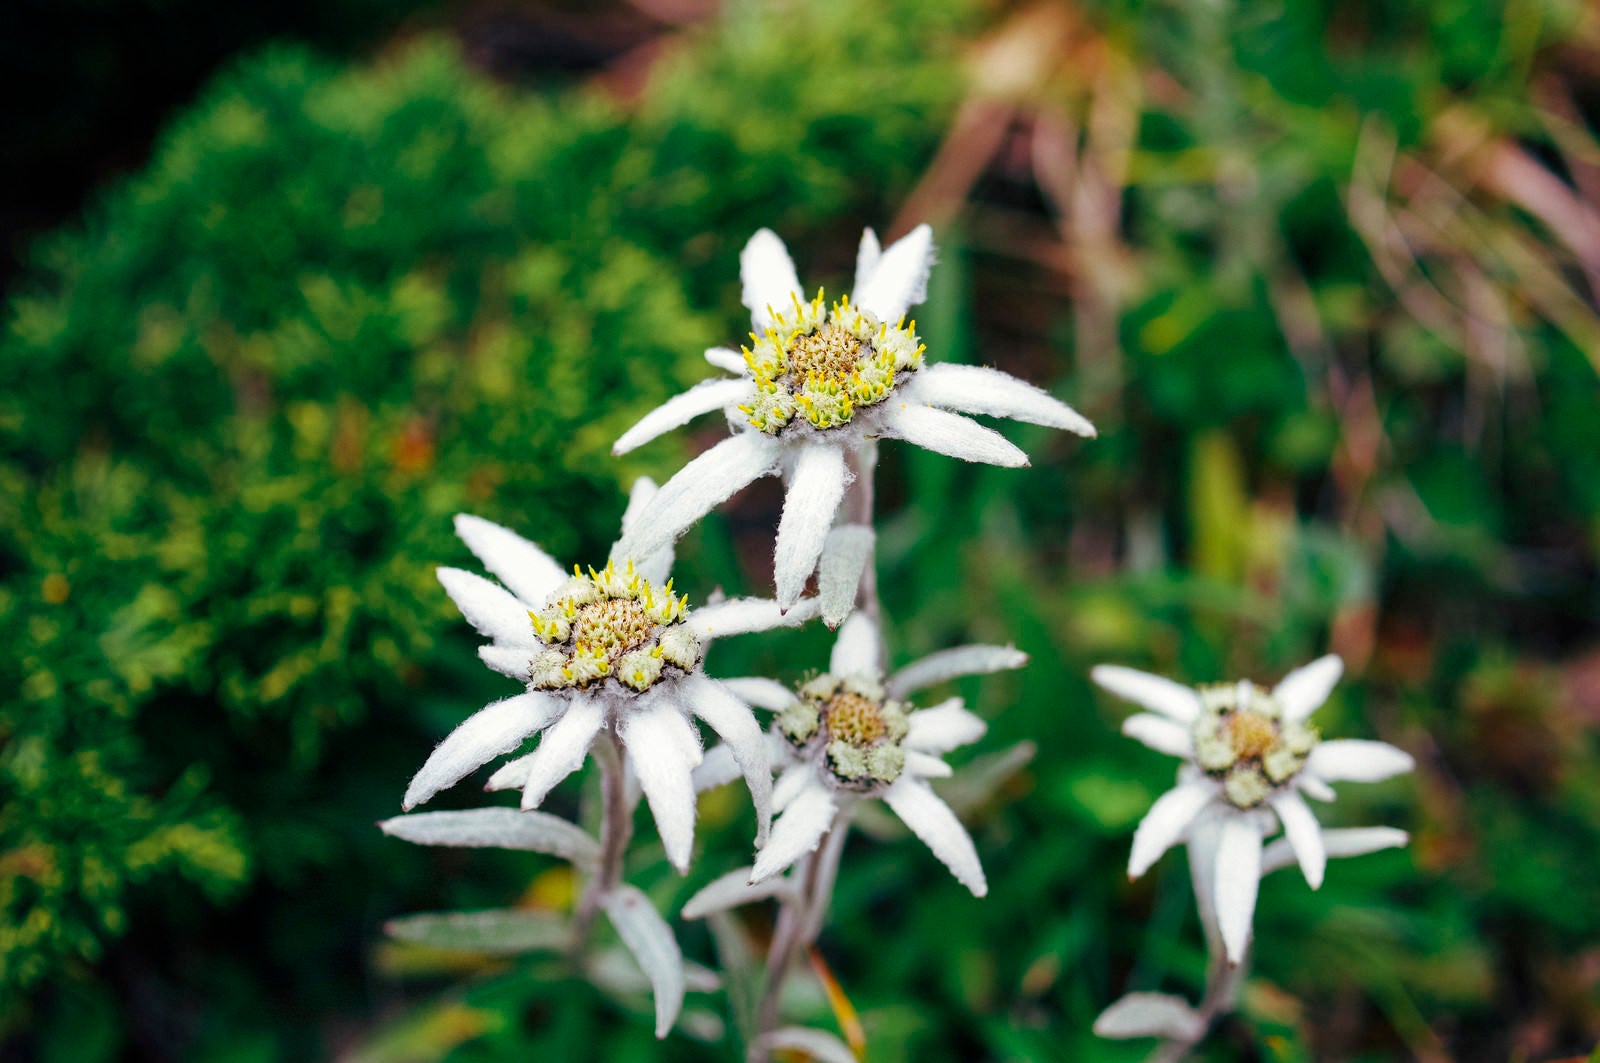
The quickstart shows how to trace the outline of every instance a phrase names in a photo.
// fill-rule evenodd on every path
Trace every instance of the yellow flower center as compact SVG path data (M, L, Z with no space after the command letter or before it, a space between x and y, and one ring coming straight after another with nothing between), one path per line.
M1284 718L1280 705L1265 691L1247 682L1203 688L1201 692L1203 710L1193 726L1195 757L1201 768L1221 782L1226 799L1238 808L1252 808L1265 800L1275 789L1287 784L1303 767L1307 756L1319 740L1315 727Z
M836 786L865 791L893 782L906 766L903 742L909 731L908 706L887 698L880 681L868 676L837 677L826 673L800 686L795 702L777 715L778 730L798 749L820 753L820 764Z
M777 435L799 417L815 429L836 428L851 422L858 410L883 402L902 379L920 366L924 349L915 335L915 323L889 325L851 305L847 297L827 307L821 293L808 304L795 298L789 308L771 308L773 323L762 336L751 334L752 345L743 352L757 390L751 402L740 407L753 427Z
M674 597L670 581L659 591L638 573L630 560L621 571L609 563L603 571L574 569L574 574L541 609L528 614L535 634L545 648L532 659L530 688L547 690L584 689L611 679L641 694L666 676L695 669L702 649L696 636L683 625L688 614L687 597Z
M1275 721L1261 714L1249 711L1236 711L1224 720L1223 729L1238 758L1252 759L1260 758L1279 742L1278 726Z
M837 323L830 322L817 331L798 337L787 353L786 378L791 387L803 387L809 377L814 375L843 384L858 370L863 344L861 340Z
M822 709L825 728L834 739L862 747L871 746L886 736L888 731L883 712L883 705L860 694L849 691L840 691Z

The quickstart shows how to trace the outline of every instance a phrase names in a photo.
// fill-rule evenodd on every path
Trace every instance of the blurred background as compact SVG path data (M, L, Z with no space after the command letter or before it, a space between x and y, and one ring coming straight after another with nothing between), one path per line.
M1052 388L1100 426L1097 441L1009 425L1033 469L979 469L890 443L880 478L882 568L897 661L965 640L1013 641L1035 658L1025 672L957 686L992 727L957 775L995 785L964 803L993 891L976 902L915 841L854 835L822 952L863 1019L873 1061L1140 1059L1087 1033L1098 1011L1129 988L1199 994L1205 954L1180 853L1134 884L1123 874L1133 825L1172 778L1172 763L1117 734L1125 708L1089 688L1088 667L1112 660L1194 681L1278 675L1331 649L1350 674L1319 719L1326 735L1385 739L1416 754L1415 776L1344 790L1325 822L1410 829L1409 849L1334 862L1319 894L1288 872L1262 884L1257 968L1239 1015L1207 1043L1212 1060L1544 1060L1582 1056L1600 1039L1600 316L1600 16L1575 0L1371 2L877 0L858 2L423 0L218 5L190 0L20 0L0 37L7 175L0 217L0 928L0 1058L7 1063L733 1059L685 1032L655 1043L639 997L618 1003L544 958L436 952L384 940L383 921L414 910L571 903L566 866L529 854L417 850L376 831L433 743L509 684L483 669L432 568L471 563L448 518L463 509L512 525L564 560L602 558L634 475L664 476L721 434L711 420L616 462L608 444L645 409L709 373L700 350L742 338L737 251L764 224L786 237L808 282L845 290L860 229L935 224L941 256L919 324L934 359L991 364ZM683 541L680 587L762 592L781 495L769 479ZM631 876L666 909L748 857L751 812L733 787L706 796L696 868L680 880L645 848ZM822 629L718 645L710 670L796 677L826 660ZM722 1002L699 996L684 1026L710 1037ZM688 955L715 962L704 927L678 925ZM482 803L466 784L433 807ZM552 807L572 814L582 786L569 783Z

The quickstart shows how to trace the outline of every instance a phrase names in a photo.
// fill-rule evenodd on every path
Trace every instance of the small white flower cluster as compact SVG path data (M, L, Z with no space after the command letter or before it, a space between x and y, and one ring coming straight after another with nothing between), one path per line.
M735 377L707 382L654 410L616 442L619 455L701 414L722 409L733 432L659 488L641 479L632 492L621 535L604 567L565 571L538 547L502 526L465 514L456 518L458 535L499 583L457 569L441 568L438 577L467 620L490 641L478 651L487 666L523 682L524 692L484 707L445 738L412 780L403 802L408 810L537 734L536 748L497 767L486 788L521 790L521 809L405 815L382 825L394 835L425 844L496 845L556 853L593 872L593 884L576 917L581 938L586 912L605 911L653 984L659 1036L674 1023L686 981L671 931L619 877L634 784L647 800L669 861L682 873L691 861L697 792L742 775L758 815L755 862L703 890L684 911L697 916L775 893L772 884L832 836L834 865L851 814L860 801L882 800L976 896L988 889L972 838L927 781L952 774L941 755L981 737L986 726L956 698L918 709L909 696L950 679L1019 667L1028 658L1010 647L970 646L936 653L885 676L886 653L869 571L875 538L869 525L836 520L849 486L871 473L877 438L898 438L966 460L1021 467L1028 458L1009 441L961 414L994 415L1094 435L1089 422L1045 392L990 368L924 364L925 348L904 314L923 299L934 252L925 224L884 251L869 229L860 242L854 292L831 305L803 296L786 249L770 230L755 234L741 256L744 303L752 310L751 342L741 353L718 347L706 359ZM775 544L777 599L737 599L696 607L667 580L675 538L746 484L773 473L789 483ZM828 670L792 688L767 678L711 679L702 669L711 639L801 624L819 614L839 630ZM580 767L598 742L603 766L621 755L599 840L537 810L555 786ZM813 936L831 885L802 900ZM705 752L695 719L720 736L721 744ZM769 727L756 722L751 706L775 713ZM801 597L815 571L819 596ZM852 613L866 594L873 607Z
M1308 718L1325 702L1344 671L1341 659L1331 654L1295 670L1268 692L1248 681L1191 688L1162 677L1115 665L1096 666L1091 677L1103 688L1148 710L1126 719L1122 731L1155 751L1181 758L1177 785L1158 799L1136 829L1128 869L1131 879L1143 875L1172 845L1187 842L1197 902L1208 937L1218 938L1227 967L1242 965L1249 947L1259 882L1264 875L1296 861L1312 890L1322 886L1328 856L1353 856L1406 844L1406 832L1384 827L1323 830L1303 798L1333 801L1333 781L1376 782L1413 769L1411 755L1383 742L1322 739ZM1203 1035L1212 1016L1195 1013L1180 1001L1160 994L1135 993L1110 1006L1095 1026L1106 1037L1165 1036L1192 1041ZM1283 838L1265 844L1281 826Z
M983 736L986 725L956 697L926 708L910 700L921 690L956 678L1018 668L1028 657L1011 647L967 646L938 652L891 672L876 597L870 512L877 439L896 438L964 460L1015 467L1029 462L1011 442L963 415L994 415L1093 436L1089 422L1045 392L990 368L924 363L925 349L904 314L923 299L934 252L925 224L885 250L869 229L860 241L854 292L831 305L804 296L783 243L766 229L754 235L741 256L743 299L753 315L750 346L707 351L707 360L733 376L705 382L649 413L615 443L619 455L705 413L722 410L731 432L661 486L638 481L605 567L565 571L541 550L508 529L467 514L456 518L457 532L498 583L452 568L437 574L467 620L489 640L479 651L484 663L524 684L523 692L487 706L446 736L412 781L403 800L407 810L538 734L537 747L494 770L486 788L521 790L521 808L402 816L383 825L391 834L427 844L492 845L557 853L592 873L574 921L576 948L595 912L604 911L653 984L659 1037L674 1024L688 979L672 931L642 896L620 880L636 788L648 802L668 860L683 873L692 856L697 793L742 776L757 818L754 863L719 877L684 905L691 919L760 899L781 899L757 1045L829 1046L820 1031L774 1029L779 988L796 946L813 941L823 920L847 829L865 802L882 801L976 897L989 888L972 838L929 782L953 774L942 756ZM1373 781L1410 769L1410 757L1383 742L1324 741L1309 720L1343 672L1332 655L1293 672L1269 692L1247 681L1196 688L1109 664L1092 671L1100 686L1151 711L1127 719L1124 733L1182 760L1177 785L1157 800L1135 832L1128 874L1137 878L1174 844L1186 841L1203 925L1229 971L1246 958L1260 876L1294 859L1316 889L1328 858L1403 844L1407 836L1389 828L1322 831L1303 798L1331 801L1333 781ZM716 506L763 475L780 475L788 485L774 548L776 595L695 606L667 580L676 538ZM791 686L761 676L713 680L702 665L713 638L798 625L819 615L838 631L827 669ZM1106 1036L1167 1036L1188 1045L1202 1037L1213 1015L1159 994L1132 993L1106 1011L1095 1028ZM606 803L600 839L534 809L598 747ZM722 739L705 751L696 719ZM1213 1008L1232 1004L1223 986L1207 995ZM838 518L852 486L859 493L844 522ZM814 573L818 594L802 597ZM751 709L773 714L764 726Z

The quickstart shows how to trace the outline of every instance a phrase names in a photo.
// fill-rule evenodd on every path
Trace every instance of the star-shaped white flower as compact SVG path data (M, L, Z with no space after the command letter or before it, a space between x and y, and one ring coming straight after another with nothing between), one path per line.
M1301 795L1328 802L1336 796L1329 783L1345 781L1375 782L1413 769L1412 756L1384 742L1353 740L1322 741L1307 719L1324 703L1343 672L1342 660L1331 654L1291 672L1269 692L1247 681L1191 688L1162 677L1115 665L1098 665L1090 674L1101 687L1154 712L1136 714L1124 722L1123 732L1155 750L1184 759L1177 785L1158 799L1136 829L1128 870L1130 877L1139 878L1171 845L1188 840L1192 859L1213 867L1195 871L1197 890L1208 888L1212 896L1199 898L1203 913L1210 906L1231 962L1240 963L1248 945L1260 876L1284 864L1291 851L1311 888L1321 887L1327 856L1353 855L1405 843L1405 833L1384 828L1324 832ZM1285 836L1263 852L1263 840L1281 825Z
M777 473L789 482L775 548L777 599L785 609L797 601L820 556L851 476L847 458L868 439L897 438L964 460L1007 466L1027 466L1028 456L1003 437L960 414L991 415L1092 435L1096 432L1085 418L1040 389L991 368L954 364L923 365L923 347L904 314L924 299L934 254L930 228L925 223L883 251L871 229L864 231L858 254L854 292L829 308L820 295L808 302L783 242L768 229L754 234L741 255L742 301L752 310L752 345L741 352L719 347L706 352L708 362L736 376L708 381L664 403L618 439L613 453L623 454L703 414L722 409L738 428L732 436L691 461L661 488L636 536L623 543L631 553L648 554L670 543L704 515L755 479Z
M971 838L948 806L931 789L926 780L952 775L941 755L981 738L987 726L955 697L928 709L916 709L903 700L916 691L949 679L1020 667L1028 657L1012 647L972 645L934 653L883 678L878 629L859 612L840 626L827 672L794 690L770 679L744 678L725 681L743 700L776 713L772 734L773 755L782 765L773 796L774 811L781 813L749 872L748 883L757 887L811 852L854 801L881 799L977 897L987 893L985 877ZM695 773L696 788L705 789L735 777L732 754L718 746ZM751 892L729 891L728 897L746 899L771 893L771 888Z
M553 787L582 765L599 733L612 729L624 747L627 764L647 799L670 861L681 871L687 867L693 842L695 794L690 775L702 759L701 739L691 717L698 717L719 734L747 780L757 812L759 834L765 837L770 819L771 770L764 733L745 703L700 670L705 644L715 637L796 625L817 612L813 599L783 614L772 600L747 598L730 600L689 611L686 598L674 597L667 574L673 560L670 546L630 560L613 560L604 570L568 575L540 548L500 525L463 513L455 518L456 532L500 584L459 569L439 568L439 580L469 622L492 641L478 650L486 665L525 684L525 692L490 704L466 720L441 742L408 786L402 805L408 810L537 733L541 736L535 751L503 765L490 778L487 789L521 788L523 810L537 808ZM643 478L635 485L622 526L625 535L656 488Z

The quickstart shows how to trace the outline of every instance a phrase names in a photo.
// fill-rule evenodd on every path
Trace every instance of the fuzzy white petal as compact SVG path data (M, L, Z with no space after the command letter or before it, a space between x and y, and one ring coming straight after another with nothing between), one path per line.
M1201 700L1196 691L1164 677L1117 665L1097 665L1090 672L1093 681L1111 693L1162 714L1179 723L1191 724L1201 712Z
M852 524L834 528L826 537L820 562L818 592L824 622L831 628L836 628L853 608L861 578L872 557L876 537L870 527Z
M1306 768L1325 781L1377 782L1412 770L1416 765L1411 755L1387 743L1366 740L1340 739L1321 742L1314 747L1307 759Z
M485 784L484 789L491 792L514 789L521 790L526 784L537 750L508 761L492 773Z
M751 874L751 883L758 883L787 868L803 855L814 850L833 822L836 806L831 793L813 779L812 785L804 787L775 822L769 839L758 853Z
M651 478L641 476L636 479L630 491L629 501L622 519L622 539L614 546L609 560L621 564L631 559L617 555L616 548L627 538L628 532L639 524L650 503L660 489ZM632 558L636 571L645 579L658 587L665 582L674 562L674 550L671 542L641 558Z
M775 548L775 578L778 603L787 610L800 598L807 580L816 566L847 484L852 478L846 467L842 449L826 444L809 444L801 447L795 460L778 529Z
M729 748L744 776L757 816L757 847L767 838L772 814L771 767L765 733L746 704L715 681L699 675L689 678L680 688L680 697L700 719L704 720L722 739L724 748Z
M720 347L708 348L704 353L705 360L714 367L737 374L746 374L748 367L741 352L732 348Z
M740 777L741 769L729 746L722 744L706 750L699 765L692 772L691 779L694 789L698 793L727 784Z
M1281 680L1273 690L1273 696L1282 707L1285 717L1291 720L1304 720L1325 702L1343 673L1343 661L1336 655L1329 654L1291 672Z
M554 786L578 769L587 757L588 751L605 718L604 706L595 700L580 697L569 700L565 714L545 731L536 750L529 757L527 777L524 784L521 805L524 809L536 808Z
M874 314L881 320L892 325L901 319L909 308L925 301L927 280L934 261L934 252L931 227L923 223L883 251L863 284L859 283L851 295L856 305Z
M507 590L483 578L460 569L441 567L436 570L436 577L468 622L481 633L504 645L533 647L537 643L529 616L528 608Z
M530 678L530 670L532 653L531 649L515 646L505 646L497 644L491 644L478 647L479 658L491 669L504 675L527 682Z
M866 675L877 677L882 674L882 649L881 636L876 624L866 615L855 612L839 628L831 653L829 671L833 676Z
M751 705L768 710L777 711L784 709L797 700L794 692L788 687L774 680L762 677L738 677L718 680L742 700Z
M903 397L928 405L960 413L994 416L1069 431L1082 436L1095 437L1096 429L1086 418L1045 391L997 369L952 363L940 363L918 371L907 386Z
M490 760L515 748L530 735L544 727L562 710L561 702L541 693L524 693L488 705L459 725L439 744L410 782L403 800L403 807L408 810L458 781Z
M865 287L882 257L882 248L874 230L869 227L864 229L858 247L853 291L859 292Z
M538 547L511 530L487 520L468 514L458 514L454 519L454 527L457 534L485 567L530 608L539 606L565 580L565 574L558 563Z
M1409 835L1405 831L1388 827L1370 827L1366 828L1339 828L1323 830L1321 836L1326 855L1331 858L1358 856L1385 849L1402 847L1408 843ZM1296 862L1295 854L1287 838L1279 838L1266 846L1263 856L1263 875L1287 867Z
M1295 779L1295 785L1304 795L1314 800L1325 802L1335 801L1337 795L1333 789L1328 783L1309 771L1302 771Z
M958 677L992 673L1021 667L1027 663L1029 655L1010 646L973 644L935 652L917 660L894 673L888 680L887 687L892 697L901 698L919 690Z
M693 729L676 706L662 699L650 708L636 708L624 716L619 732L631 765L648 802L669 861L681 873L686 872L692 851L696 805L691 773L699 759L699 745Z
M965 708L961 698L952 698L933 707L912 712L908 718L909 729L904 744L906 748L932 754L942 754L976 741L983 736L987 728L985 721Z
M685 990L685 974L681 952L670 928L644 894L632 886L622 884L602 896L601 903L624 945L628 948L651 984L655 1007L655 1032L658 1039L664 1038L671 1029L681 1009Z
M815 774L813 769L808 763L799 763L790 766L783 770L774 789L773 800L775 811L781 812L810 786L815 784Z
M790 882L783 878L772 878L757 884L749 883L753 868L745 867L722 875L698 891L683 905L680 914L684 919L702 919L712 914L773 897L788 897L795 892Z
M614 443L612 450L613 456L620 456L704 414L747 402L754 394L754 384L749 378L709 380L675 396L646 414Z
M971 838L949 807L925 784L907 775L902 775L883 793L883 800L896 814L974 896L983 897L987 892L986 880Z
M885 412L883 422L885 435L904 440L932 451L963 460L1007 467L1027 467L1030 463L1026 454L999 434L960 415L912 402L899 402Z
M1230 816L1223 823L1217 845L1215 872L1215 900L1218 925L1230 963L1236 965L1242 962L1248 948L1261 873L1262 839L1257 825L1247 817Z
M740 257L742 290L741 301L751 312L755 332L760 334L773 324L772 311L781 313L792 308L794 301L803 297L794 265L781 239L771 230L763 228L752 236L742 251Z
M1214 798L1217 792L1216 784L1208 779L1199 779L1178 785L1158 798L1136 828L1131 851L1128 872L1130 878L1139 878L1173 845L1177 843L1206 804Z
M1323 881L1327 858L1320 825L1302 798L1292 789L1273 795L1270 802L1283 826L1285 838L1293 849L1308 885L1314 890L1318 889Z
M1140 742L1155 751L1178 757L1190 757L1193 753L1192 735L1189 728L1161 715L1150 713L1140 713L1124 720L1121 733Z
M774 599L738 598L727 600L692 610L684 622L690 631L704 639L718 638L785 627L796 627L817 615L819 604L815 599L804 599L784 613Z
M668 546L693 524L752 481L772 471L777 461L779 446L775 440L757 431L741 431L696 457L679 470L656 494L635 528L625 534L612 553L617 556L639 558L647 557Z
M905 770L912 775L923 778L947 778L953 775L953 769L946 763L934 755L913 750L907 748L906 753Z

